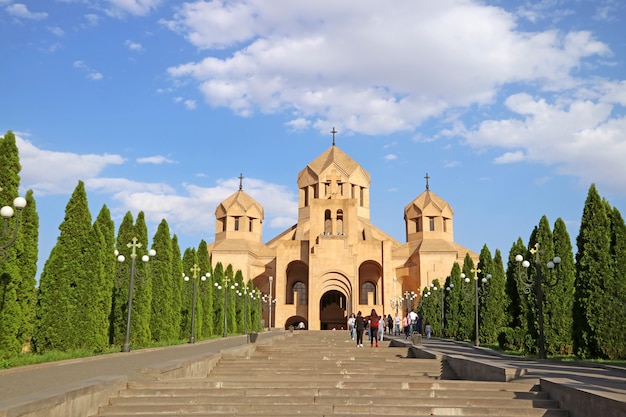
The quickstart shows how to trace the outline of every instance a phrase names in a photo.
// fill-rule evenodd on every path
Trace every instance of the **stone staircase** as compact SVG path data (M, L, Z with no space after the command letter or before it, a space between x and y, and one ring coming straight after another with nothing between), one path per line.
M442 379L442 364L436 360L407 358L407 348L390 348L388 342L381 342L378 348L357 348L344 332L322 331L305 331L291 334L270 344L259 344L249 358L225 355L205 378L129 382L128 388L99 410L98 417L163 416L187 415L196 416L302 416L412 416L522 416L569 417L569 412L557 408L558 404L537 390L534 382L511 382L507 383L447 380Z

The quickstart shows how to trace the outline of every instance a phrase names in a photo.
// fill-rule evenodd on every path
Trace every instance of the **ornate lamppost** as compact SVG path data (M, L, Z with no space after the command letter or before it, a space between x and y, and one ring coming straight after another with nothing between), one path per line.
M195 318L196 302L197 280L198 278L202 281L206 281L210 277L210 273L208 273L199 277L197 276L200 271L199 265L195 264L191 267L192 277L190 277L185 275L183 278L185 282L192 280L192 307L191 326L189 342L191 344L195 343L195 336L194 338L195 330Z
M406 300L406 304L409 312L413 310L413 302L418 295L413 291L409 292L408 289L406 292L405 290L404 296Z
M401 307L403 303L403 298L398 296L397 294L397 290L396 286L397 282L397 277L393 277L394 285L394 297L390 299L390 301L391 307L395 309L395 316L398 316L399 310ZM394 324L395 322L395 317L394 319Z
M483 289L478 284L479 279L478 277L478 273L483 272L479 269L473 269L470 271L474 273L474 296L475 318L475 346L480 346L479 335L479 300L483 294ZM492 278L491 274L488 274L480 280L482 284L486 283ZM470 283L470 278L465 276L462 272L461 277L465 283Z
M444 337L445 320L445 316L444 301L445 291L451 292L454 287L454 283L450 283L450 285L446 287L444 292L443 290L440 291L441 297L440 303L441 313L441 336ZM437 291L440 289L432 283L431 282L430 287L433 291ZM430 291L425 295L430 296Z
M129 272L129 285L128 290L127 317L125 341L121 352L130 352L130 334L132 310L134 283L135 278L149 278L149 270L147 264L151 257L156 256L156 251L152 249L148 251L148 255L143 255L141 259L144 263L144 268L143 277L136 268L136 260L137 254L136 250L142 246L135 236L126 246L131 249L131 262ZM125 271L122 265L126 258L116 250L115 254L120 265L120 276L125 275Z
M228 318L227 320L228 313L228 309L229 287L230 281L227 275L224 279L224 285L219 285L217 282L213 285L219 290L225 289L223 295L224 301L223 305L224 321L223 337L227 337L227 332ZM231 284L230 289L234 290L235 286Z
M274 301L272 297L273 277L274 276L269 276L269 314L268 327L268 331L272 330L271 329L272 323L272 305Z
M13 245L17 237L20 219L22 210L24 209L27 203L25 198L21 197L16 197L13 202L14 209L10 206L3 206L0 210L0 215L3 219L3 229L0 241L0 262L3 262L7 259L8 255L7 249ZM15 217L15 221L14 226L10 226L9 222L15 213L17 210L17 214ZM5 243L4 240L9 236L9 238ZM2 191L1 186L0 191Z
M551 283L544 283L544 278L542 272L542 266L540 258L540 254L539 243L536 243L530 252L534 256L535 270L536 274L535 279L529 278L527 270L530 265L530 261L524 260L523 256L519 254L515 256L515 260L518 264L517 276L524 288L524 293L529 294L534 285L536 293L536 303L538 316L539 334L538 347L539 359L547 359L545 347L543 304L543 284L549 287L553 287L558 283L559 277L557 274L556 280ZM551 261L547 262L545 266L551 271L561 263L561 257L555 256ZM522 267L524 268L522 273Z

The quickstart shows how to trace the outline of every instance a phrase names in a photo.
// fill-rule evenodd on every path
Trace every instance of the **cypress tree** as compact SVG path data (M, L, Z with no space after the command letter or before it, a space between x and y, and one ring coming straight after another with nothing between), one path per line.
M452 287L446 299L446 302L444 307L445 315L445 330L446 336L455 339L460 339L460 329L461 323L460 316L461 300L463 296L462 290L461 269L458 263L456 261L451 269L448 286Z
M148 346L152 340L150 325L150 321L152 305L152 293L151 264L145 263L141 260L143 256L147 254L149 249L148 240L148 232L145 220L144 212L140 211L137 216L134 228L134 236L138 238L142 245L137 251L137 279L135 281L135 294L133 302L133 306L132 339L139 347ZM157 253L157 259L161 256Z
M213 271L212 280L212 284L214 287L213 295L214 321L213 321L216 334L223 334L224 330L224 298L226 290L224 280L225 276L222 263L218 261ZM221 285L221 289L216 288Z
M181 337L182 307L182 294L184 281L181 279L184 275L183 271L182 256L181 254L177 236L173 235L171 243L172 257L171 256L172 266L172 297L170 301L172 305L172 316L173 334L172 339L180 339Z
M79 181L66 207L64 220L59 227L60 233L57 242L44 266L40 281L35 336L35 347L40 352L53 349L58 350L66 350L81 347L83 343L81 326L86 326L83 316L82 298L87 296L92 278L93 259L86 258L92 254L88 247L93 241L91 219L83 182ZM99 258L97 259L94 274L100 274Z
M459 340L471 340L475 333L475 316L474 299L475 295L474 288L474 279L476 275L475 271L476 269L473 261L468 252L465 256L462 271L465 275L465 279L459 288L461 293L460 302L460 315Z
M236 314L236 294L234 290L235 277L233 269L232 264L229 264L224 272L225 279L228 284L225 290L227 294L227 308L226 313L228 316L227 324L229 334L235 334L238 330L238 324Z
M172 268L172 244L169 227L164 218L159 225L153 239L153 247L156 251L157 255L150 262L152 298L150 320L151 335L154 341L165 341L178 339L179 327L178 315L174 314L174 304L171 300L173 299L175 291L174 279L179 280L182 275L174 276Z
M103 290L108 293L108 299L109 303L107 317L107 324L108 330L107 343L109 346L113 345L113 314L115 307L113 297L117 274L117 262L114 255L115 243L115 225L111 217L110 211L106 205L103 205L94 223L102 234L104 241L102 249L103 274L106 278Z
M243 279L243 275L241 270L237 270L234 275L235 289L233 293L233 302L235 309L235 318L236 322L235 331L237 333L243 333L244 324L243 320L244 316L244 309L243 288L244 284Z
M37 216L32 191L28 190L26 197L27 207L20 213L15 213L13 218L2 221L2 230L0 234L3 238L0 244L8 244L15 230L16 220L19 214L20 220L15 242L0 253L0 294L2 294L0 305L0 358L12 358L19 354L30 337L33 313L33 300L35 292L35 282L37 255ZM14 134L9 130L0 140L0 203L0 207L7 206L13 206L13 200L17 197L20 183L19 173L21 169L18 150Z
M605 304L606 310L612 313L612 322L607 331L603 336L604 341L603 346L603 354L610 359L626 359L626 256L626 225L620 212L616 208L612 208L609 213L609 217L611 225L611 258L613 274L611 282L606 284L606 288L610 290L605 292L606 298Z
M507 296L506 307L505 327L499 335L498 340L501 348L506 349L518 350L523 349L525 345L525 341L528 330L527 322L525 318L529 307L526 293L532 289L525 285L527 281L526 271L522 266L521 262L515 261L518 255L524 259L528 259L528 250L520 237L511 247L507 266L505 292Z
M181 326L181 336L184 338L189 338L191 334L192 311L193 281L192 279L183 284L182 308L181 319L182 319ZM183 270L184 276L188 276L191 278L191 269L197 262L196 251L192 248L187 248L184 253L183 258ZM198 327L194 326L194 339L197 334Z
M597 191L595 185L591 184L583 210L579 233L577 237L576 271L573 316L573 338L574 352L578 357L589 358L602 357L601 333L608 330L603 321L604 281L612 273L611 266L611 236L610 223L604 204Z
M547 351L551 354L573 354L572 336L572 326L573 322L572 313L574 293L575 267L571 239L567 231L565 222L560 218L555 221L553 233L554 243L554 254L562 259L555 269L554 273L553 287L548 290L550 295L546 297L545 309L546 321L550 330L550 337L546 337Z
M115 284L112 303L113 307L112 321L113 333L113 344L122 346L125 342L126 329L128 313L129 290L130 276L131 249L129 246L133 240L134 236L133 223L133 217L131 213L127 212L122 220L119 227L115 245L117 252L126 259L123 263L118 264L117 278ZM138 242L145 246L145 243Z
M490 251L485 244L481 252L479 265L481 289L483 293L479 307L480 341L484 343L492 344L497 341L498 335L505 322L505 276L501 253L498 249L494 258L492 260ZM488 275L492 275L486 284L482 284L482 278L487 278Z
M214 328L213 317L214 313L213 308L213 287L211 278L212 274L210 257L207 248L207 243L203 240L200 241L197 251L198 266L200 267L201 274L209 274L207 281L199 281L199 292L202 303L202 312L203 316L202 321L202 328L200 332L201 336L204 338L211 336L214 332Z

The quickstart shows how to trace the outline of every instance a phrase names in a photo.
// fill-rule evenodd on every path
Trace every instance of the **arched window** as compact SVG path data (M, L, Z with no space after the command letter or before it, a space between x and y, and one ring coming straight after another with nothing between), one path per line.
M376 289L375 285L371 282L366 282L362 285L361 289L360 300L360 304L365 305L367 305L369 297L368 298L369 293L372 293L372 300L373 304L376 304Z
M343 224L343 212L340 208L338 211L337 209L337 235L344 235Z
M300 305L306 305L307 303L306 285L303 282L299 281L293 285L293 293L297 293L297 300L298 300L297 304Z
M331 211L326 209L325 213L324 226L324 235L332 235L332 224Z

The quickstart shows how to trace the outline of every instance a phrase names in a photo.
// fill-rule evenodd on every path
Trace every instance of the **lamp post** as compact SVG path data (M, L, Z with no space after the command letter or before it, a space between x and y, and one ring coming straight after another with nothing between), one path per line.
M224 279L224 285L223 287L216 282L214 285L218 290L224 289L224 293L223 296L224 300L223 307L224 320L223 337L227 337L227 331L228 319L227 321L228 311L227 312L228 307L229 285L230 281L227 276ZM230 289L234 289L235 287L231 285Z
M198 265L194 264L190 270L192 273L192 277L186 276L183 277L184 281L188 282L191 278L192 282L192 307L191 326L189 342L191 344L195 343L195 336L194 338L195 330L195 320L196 300L196 296L197 280L198 278L202 281L206 281L210 277L210 273L208 273L199 277L198 276L200 269Z
M524 293L529 294L533 286L535 287L538 318L539 331L538 350L540 359L547 359L545 347L544 323L543 306L543 290L542 285L544 284L543 280L542 267L540 256L539 243L536 243L534 247L529 251L534 257L536 276L534 280L528 277L527 269L530 265L530 261L524 260L523 256L519 254L515 256L515 260L518 264L517 277L524 287ZM550 271L559 265L561 261L561 257L555 256L552 260L546 263L546 266ZM545 284L549 287L554 287L558 282L558 274L556 281L550 284ZM522 274L522 266L525 272Z
M398 316L399 310L399 309L402 305L403 300L402 297L398 297L397 294L397 290L396 286L397 282L397 277L393 277L394 285L394 296L391 300L390 298L391 307L395 309L395 315Z
M417 295L414 291L408 292L410 291L405 291L404 296L407 301L406 304L409 312L413 310L413 301L417 296Z
M474 296L475 318L475 346L480 346L479 335L479 300L482 295L483 289L479 287L478 282L478 273L483 271L479 269L473 269L470 271L474 273ZM491 274L488 274L481 279L481 283L483 284L487 283L489 279L491 279ZM470 283L470 278L465 276L462 272L461 277L465 283Z
M126 246L131 249L131 261L129 273L129 285L128 289L127 316L125 342L122 349L122 352L130 352L130 335L132 311L134 284L135 277L139 278L139 275L136 269L136 260L137 254L136 250L142 246L134 236L131 241ZM144 263L144 274L143 278L147 279L149 275L149 270L147 270L147 264L151 257L156 256L156 251L152 249L148 251L148 255L143 255L141 259ZM126 258L116 250L115 254L121 267Z
M440 292L441 296L441 302L440 306L441 310L441 336L444 337L445 310L444 309L444 299L445 293L442 289ZM450 283L450 285L445 288L445 291L449 292L454 288L454 284ZM436 291L440 289L432 283L431 282L430 286L433 291ZM430 292L426 294L430 296Z
M271 329L272 323L272 307L273 301L272 294L273 280L273 276L269 276L269 314L268 327L268 331L272 330Z
M0 215L3 219L3 229L0 241L2 243L7 236L10 236L6 242L0 244L0 262L3 262L7 259L8 255L7 249L14 243L17 237L21 213L27 203L25 198L21 197L16 197L13 202L15 210L10 206L3 206L0 210ZM15 223L11 234L10 230L11 228L9 224L10 219L13 217L16 209L17 214L15 217ZM0 191L2 191L1 187Z
M260 290L256 288L255 295L255 296L258 301L258 305L257 324L257 329L260 334L261 331L261 326L262 306L262 301L263 296Z

